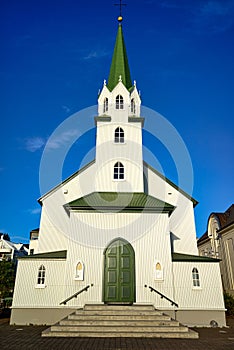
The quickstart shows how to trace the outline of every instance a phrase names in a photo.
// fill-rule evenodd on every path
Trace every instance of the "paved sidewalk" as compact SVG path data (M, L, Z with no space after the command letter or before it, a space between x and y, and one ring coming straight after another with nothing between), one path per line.
M229 328L218 328L214 329L206 328L194 329L199 332L200 337L198 340L174 339L129 338L41 338L41 331L49 327L35 326L9 326L9 319L0 319L0 349L3 350L25 350L29 349L38 350L68 350L72 349L81 350L125 350L129 349L134 350L234 350L234 318L228 318L227 321Z

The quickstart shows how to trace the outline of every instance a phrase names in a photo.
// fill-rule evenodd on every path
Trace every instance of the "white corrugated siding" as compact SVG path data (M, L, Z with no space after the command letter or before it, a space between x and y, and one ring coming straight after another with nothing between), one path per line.
M151 302L159 306L170 306L167 301L163 300L154 293L150 293L149 289L144 287L147 284L157 289L172 299L174 298L173 289L173 283L171 265L170 238L168 227L168 218L167 214L134 214L120 213L116 214L82 213L83 221L75 220L79 213L74 213L71 220L74 236L69 245L66 275L66 296L71 295L87 284L93 283L95 285L88 292L81 294L78 301L74 300L68 303L72 306L89 302L101 302L102 298L104 265L104 250L113 239L119 237L127 239L133 246L135 253L136 283L136 302ZM80 258L85 264L85 281L74 280L76 264ZM164 280L159 282L154 281L155 260L160 261L163 268ZM83 237L93 238L93 248L79 244L78 237L81 232ZM95 225L99 227L102 223L102 229L91 231ZM139 236L137 237L137 232L134 230L138 230Z
M144 170L148 183L148 188L149 194L166 202L176 207L170 218L170 230L175 238L174 243L174 251L177 252L197 255L198 251L197 249L196 236L195 223L193 205L192 201L169 184L165 180L161 178L150 169L144 166Z
M16 280L14 294L13 303L13 307L59 307L59 303L63 300L64 288L64 277L66 262L65 260L38 260L21 259L18 263ZM37 284L38 270L41 265L44 265L46 270L45 275L45 288L36 288Z
M174 262L173 265L174 274L175 294L177 302L180 308L201 309L224 309L222 286L219 267L219 263L213 263L181 262ZM200 288L194 287L193 288L192 271L194 267L198 269L200 280Z

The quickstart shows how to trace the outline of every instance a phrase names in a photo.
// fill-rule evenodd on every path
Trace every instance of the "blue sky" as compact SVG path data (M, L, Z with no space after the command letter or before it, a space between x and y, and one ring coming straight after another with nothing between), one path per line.
M40 196L39 183L39 168L43 149L47 140L60 123L79 110L96 104L98 91L108 76L117 28L118 8L112 5L119 1L51 1L7 0L0 3L0 46L1 142L0 171L1 189L0 232L8 232L13 240L27 242L30 230L39 226L40 210L37 200ZM225 211L234 201L233 123L234 109L234 0L228 0L185 0L129 0L123 11L124 20L123 27L132 77L141 91L143 105L156 110L171 122L184 140L191 157L194 173L194 185L193 196L200 202L195 211L198 237L205 232L208 216L213 211ZM64 163L63 178L76 171L85 153L94 146L94 133L90 132L78 141ZM177 175L169 156L160 144L152 142L150 146L161 165L166 176L176 183ZM61 142L66 143L69 135L65 135ZM151 141L145 136L146 143Z

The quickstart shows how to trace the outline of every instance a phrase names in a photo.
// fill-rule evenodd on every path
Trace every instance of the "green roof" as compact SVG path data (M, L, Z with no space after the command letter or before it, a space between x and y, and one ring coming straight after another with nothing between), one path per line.
M76 210L101 211L116 212L114 211L123 212L156 212L160 213L162 212L171 214L175 207L147 194L143 193L109 192L94 192L90 194L66 204L65 207L68 210Z
M28 255L17 259L66 259L67 253L67 252L65 249L64 251L60 251L50 252L36 254Z
M125 86L128 90L132 88L132 84L129 66L128 61L125 44L124 41L123 33L121 24L119 24L116 40L110 71L107 86L111 92L119 82L119 77L121 76L122 81Z
M177 262L218 262L219 264L220 260L218 259L216 259L208 257L193 255L177 253L172 253L172 261Z

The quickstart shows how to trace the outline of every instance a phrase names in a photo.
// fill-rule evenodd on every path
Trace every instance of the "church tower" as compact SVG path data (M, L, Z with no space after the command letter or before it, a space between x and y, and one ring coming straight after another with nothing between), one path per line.
M103 87L98 99L98 117L96 117L97 134L96 139L96 162L98 171L96 178L96 190L102 192L102 191L119 192L144 192L143 175L142 136L142 128L144 121L140 116L141 99L136 86L136 82L132 83L122 28L121 20L120 18L114 51L108 81L104 80Z
M143 160L142 143L142 131L144 120L141 116L141 100L135 82L132 82L122 28L122 17L119 17L117 36L108 81L104 81L103 87L98 97L98 112L95 118L96 126L96 156L94 160L80 169L41 197L39 201L42 207L41 218L37 244L29 247L35 247L34 253L19 259L11 315L11 324L53 324L62 320L60 325L70 321L81 308L93 308L95 317L99 308L120 310L127 307L131 310L134 303L160 311L186 325L209 326L212 319L221 326L225 326L225 311L219 265L219 260L198 256L194 215L194 207L197 203L193 198ZM112 327L105 333L102 321L98 327L100 336L113 336ZM91 336L90 328L82 334L79 323L74 336ZM145 331L141 329L138 336L159 336L158 330L154 335L150 330ZM125 330L127 326L124 322L121 326L121 337L128 336ZM62 334L51 331L48 336L58 336ZM144 187L144 177L147 184L147 191ZM68 336L72 334L69 325ZM131 332L135 329L134 323Z

